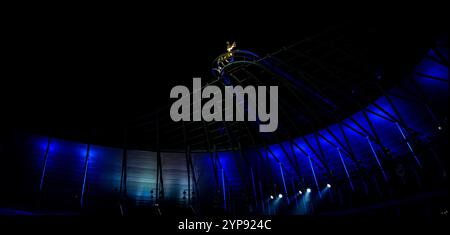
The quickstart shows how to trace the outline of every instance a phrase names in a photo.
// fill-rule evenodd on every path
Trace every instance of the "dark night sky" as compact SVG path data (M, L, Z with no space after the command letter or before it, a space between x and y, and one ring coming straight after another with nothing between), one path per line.
M328 24L307 24L303 22L291 22L280 19L262 21L220 20L203 17L169 21L163 18L153 17L144 22L95 20L87 20L82 18L66 19L51 18L44 20L24 20L12 26L7 38L10 43L6 53L8 74L2 86L5 106L14 121L21 127L25 123L42 126L47 123L66 122L81 126L93 122L115 122L121 119L123 115L132 115L168 105L170 89L177 84L191 84L192 76L201 77L205 80L211 79L211 62L225 51L225 41L236 41L239 49L248 49L262 55L275 51L319 30L329 26ZM286 28L295 24L296 29Z
M351 17L336 18L332 16L326 18L304 15L305 8L295 14L275 10L266 12L255 11L251 14L244 12L231 15L212 11L202 14L172 12L168 14L151 15L137 18L107 18L99 17L89 18L83 15L65 16L63 12L57 16L44 16L37 18L10 18L5 36L5 74L2 79L1 94L3 119L8 126L31 127L44 128L48 125L77 128L102 125L114 125L124 119L143 112L147 112L169 104L169 91L175 85L181 84L190 85L193 77L211 78L210 68L212 60L225 51L226 40L237 41L238 49L247 49L262 55L273 52L316 33L345 22L352 22L356 31L380 23L372 20L366 21ZM392 25L393 32L397 30L396 26L413 27L414 23L405 20Z

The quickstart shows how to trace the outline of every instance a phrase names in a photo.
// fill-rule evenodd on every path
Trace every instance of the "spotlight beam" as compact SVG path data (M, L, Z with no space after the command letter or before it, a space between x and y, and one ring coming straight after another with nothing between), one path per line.
M287 189L285 180L283 168L281 162L279 164L282 177L284 187L286 195L288 194L287 191ZM290 204L289 197L287 197L288 204ZM280 193L281 197L278 198L282 198L282 196Z
M351 178L347 169L347 167L343 159L342 154L339 148L337 148L337 150L339 154L341 162L342 163L347 177L349 181L349 183L351 187L352 191L355 191Z
M396 125L401 134L407 145L416 162L419 166L421 169L422 167L422 165L420 161L416 155L413 149L405 135L403 131L401 126L400 126L398 122L395 122Z
M311 158L309 155L308 157L310 165L313 175L317 189L318 189L319 195L321 197L320 189L316 176L314 168L312 163Z
M370 147L373 153L375 159L380 168L381 171L386 182L388 181L388 179L383 168L381 164L378 156L373 146L369 136L366 137Z

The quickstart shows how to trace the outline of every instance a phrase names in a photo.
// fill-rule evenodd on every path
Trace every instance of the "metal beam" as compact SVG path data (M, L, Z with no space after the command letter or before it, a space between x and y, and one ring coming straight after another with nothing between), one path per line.
M83 178L83 182L81 192L80 203L80 207L83 208L84 206L84 200L86 185L87 176L88 168L89 159L90 151L90 147L91 147L90 143L88 143L86 152L84 165Z
M206 122L202 121L205 135L206 137L207 147L211 162L212 166L213 166L214 174L216 185L216 190L220 189L219 188L219 181L218 170L215 159L214 160L213 154L211 148L211 144L208 132L208 128L205 123Z
M47 165L47 162L50 150L51 144L51 138L49 135L47 142L45 153L43 159L43 164L41 172L40 182L39 193L41 194L42 192L45 178Z

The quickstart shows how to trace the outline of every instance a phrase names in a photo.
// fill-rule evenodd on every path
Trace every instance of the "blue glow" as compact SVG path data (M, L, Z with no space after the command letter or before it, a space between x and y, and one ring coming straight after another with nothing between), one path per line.
M91 145L89 156L89 166L87 176L86 185L88 186L86 189L86 195L95 196L104 194L105 191L116 195L120 193L120 187L122 171L123 150L122 149L106 147ZM86 200L89 201L89 197L86 197ZM129 193L130 197L132 192ZM122 188L122 192L125 190Z
M223 202L224 206L223 204L224 208L228 207L226 205L226 195L225 180L224 172L223 167L221 171L222 175L222 184L223 198Z
M295 209L295 214L299 214L304 215L309 213L311 196L310 192L307 192L307 193L300 197L300 201L299 205L300 205L297 209L296 211Z
M381 147L386 147L396 161L405 156L409 158L409 152L413 155L415 162L421 166L420 155L416 155L413 142L409 140L408 131L411 130L424 136L435 133L442 124L430 122L433 108L416 102L413 96L411 100L401 98L409 95L400 88L394 88L385 96L380 97L362 110L367 110L367 119L361 111L352 114L342 121L315 132L287 141L258 149L264 157L268 156L268 161L261 162L255 150L246 150L245 158L249 161L250 172L240 168L243 164L236 152L227 151L218 153L218 159L213 162L219 165L218 182L216 183L208 154L198 153L193 159L198 180L204 192L216 192L218 187L222 189L224 205L232 205L233 196L229 192L244 191L251 184L255 200L263 201L257 206L265 206L268 192L277 193L281 192L287 199L294 198L305 198L312 190L301 191L296 189L315 183L320 194L319 182L327 182L326 164L337 179L346 179L354 192L357 181L351 177L356 171L357 162L362 167L370 167L378 165L386 181L388 174L383 170ZM32 138L36 175L42 172L39 184L39 190L46 189L48 177L50 184L53 179L60 177L72 184L61 190L64 198L78 194L82 186L82 194L101 193L105 191L112 192L120 185L122 151L118 149L107 150L102 147L91 146L87 163L88 170L82 174L86 157L86 145L55 139L49 146L45 137ZM143 152L130 156L127 186L129 197L136 201L150 198L150 189L156 189L156 162L140 156ZM448 86L443 85L448 78L448 68L426 58L414 71L420 74L413 76L433 105L436 99L448 96ZM163 172L165 197L183 197L182 191L187 189L186 170L184 154L173 156L163 156ZM284 187L278 191L268 190L267 182L270 178L271 183ZM286 181L294 181L290 197L287 188ZM56 189L48 194L55 195L61 193ZM275 71L284 76L290 76L282 71ZM374 131L378 135L381 145L375 137ZM438 80L423 75L436 76ZM72 192L69 188L76 188L77 192ZM44 159L48 148L47 160ZM144 154L155 154L149 151ZM275 194L269 197L274 200ZM49 188L57 188L49 184ZM392 100L393 106L387 99ZM436 57L433 51L429 52ZM248 188L248 194L252 193ZM369 124L373 125L373 130ZM176 163L172 162L176 158Z
M428 75L435 77L447 79L448 81L448 67L445 66L429 59L424 59L419 66L416 67L416 72L423 74Z
M252 183L252 187L253 195L256 201L257 195L256 190L255 179L253 171L253 168L250 168L251 174Z
M89 163L90 147L91 146L87 145L86 150L85 162L85 166L83 180L81 196L80 200L80 204L83 209L84 202L84 199L86 184L87 175Z
M51 145L51 139L52 138L48 137L48 141L47 142L43 159L43 166L41 174L40 184L39 191L42 192L44 181L45 176L46 172L48 157L50 153Z
M373 153L374 158L375 158L378 165L382 173L385 180L387 181L388 179L380 162L377 154L373 147L372 143L369 137L367 135L367 140Z
M347 169L346 165L342 156L342 154L339 148L337 148L338 154L339 152L340 159L344 168L346 175L349 181L349 183L351 187L352 191L355 191L351 178Z
M422 165L415 153L409 142L406 137L401 127L398 123L397 121L396 123L395 123L402 136L406 142L407 145L415 160L417 164L421 167L422 167Z
M371 130L363 114L359 112L337 124L330 125L328 129L335 135L333 136L325 129L315 132L319 135L318 141L324 153L325 161L337 177L347 177L351 188L355 188L350 174L356 167L355 163L349 158L346 148L351 147L357 160L361 162L361 165L370 166L375 158L376 162L382 171L383 177L387 178L376 149L381 146L367 138L362 126L372 137ZM283 184L284 190L283 195L288 195L285 181L293 178L297 180L297 175L292 163L292 159L298 162L299 171L306 180L305 184L311 185L312 181L317 185L325 180L325 168L314 153L320 153L318 145L313 134L308 135L278 144L267 146L271 153L262 147L260 151L269 157L268 165L272 171L274 181L279 185ZM374 101L381 108L369 105L370 110L377 114L368 112L368 118L373 124L383 144L391 150L397 156L413 150L411 143L405 143L406 134L392 122L382 117L397 116L385 96ZM427 125L426 113L415 103L391 97L399 112L409 128L427 134L431 129ZM234 152L219 152L219 162L224 172L220 180L222 191L227 193L227 187L240 189L245 187L238 172L238 164L235 160L241 158ZM58 155L70 153L77 155L81 165L72 167L79 169L84 162L87 145L56 140L50 146L49 160L45 168L53 171L55 162L59 165L63 164L65 168L72 163L61 163L62 158ZM139 176L139 180L134 183L128 182L129 192L133 199L150 198L150 188L155 188L154 184L155 177L151 173ZM92 147L89 156L89 174L100 179L102 170L97 168L98 164L93 164L95 159L99 158L98 163L108 161L105 152L101 152L96 148ZM256 152L247 155L253 167L252 185L261 180L260 176L265 174L261 167ZM110 171L103 177L110 177L115 179L109 181L111 186L115 188L120 177L120 161L114 167L115 171ZM209 160L206 153L205 161L198 161L196 166L208 175L213 175ZM40 138L34 142L40 150L39 159L43 158L46 146L46 138ZM208 185L209 189L213 190L215 184L212 177L202 177L200 185ZM177 186L176 192L181 195L186 186ZM167 187L166 193L176 188ZM348 146L345 139L344 134L348 137ZM132 175L128 175L129 181L133 179ZM355 125L354 120L362 127ZM399 139L399 131L403 137ZM115 159L122 159L118 155ZM338 127L342 125L343 131ZM87 176L87 181L92 176ZM304 170L310 167L310 171ZM81 185L87 182L80 182ZM436 130L436 126L431 126ZM83 180L83 175L79 178ZM143 178L147 178L144 183ZM263 190L260 185L259 190Z
M283 167L282 167L281 163L279 163L280 171L281 174L284 187L284 188L286 195L288 194L286 184L284 175L283 171ZM279 196L281 195L281 197L278 198L282 198L282 195L280 193ZM288 200L288 205L289 203L289 198L287 198Z
M316 185L318 189L319 194L320 198L321 196L319 185L316 177L315 171L311 160L311 157L307 158L309 159L310 166L313 174Z

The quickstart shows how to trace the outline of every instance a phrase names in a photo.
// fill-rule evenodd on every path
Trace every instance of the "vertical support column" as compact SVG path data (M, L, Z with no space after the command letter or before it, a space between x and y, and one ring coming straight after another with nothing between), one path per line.
M157 167L156 174L157 172L156 181L156 191L155 202L158 203L159 201L159 196L160 192L159 187L159 181L160 173L159 169L160 167L159 162L158 151L157 153Z
M321 163L325 168L327 172L327 173L331 175L331 171L328 165L325 160L321 158L319 154L309 142L306 137L302 136L304 137L302 137L305 142L310 150L311 150L316 157ZM309 154L308 155L309 157Z
M206 139L207 146L209 155L210 155L210 159L214 170L214 174L216 185L216 190L219 190L219 181L218 170L211 148L211 142L210 140L208 128L205 122L203 121L202 121L204 132Z
M320 187L318 183L318 180L317 180L315 172L311 158L311 157L309 154L308 157L309 162L313 175L315 182L319 195L320 198L321 196L321 192Z
M260 196L261 200L262 208L263 213L265 213L265 202L264 204L265 199L264 197L262 184L260 180L259 182Z
M160 136L159 131L160 133L159 126L159 120L157 120L157 137L156 135L157 143L157 175L156 196L156 202L160 203L159 202L159 199L163 198L164 200L164 189L163 185L162 168L161 156L160 145Z
M217 166L220 167L221 172L221 179L223 199L223 207L226 211L227 209L227 189L225 183L225 171L219 159L217 150L216 145L213 145L213 149L214 159L213 157L214 162L213 162L217 169L218 169ZM218 162L218 166L217 164Z
M122 168L121 172L120 191L119 189L120 196L120 200L119 205L122 217L123 215L124 217L124 209L123 204L127 201L123 199L127 197L127 150L125 146L124 145L122 160L122 164L121 168Z
M298 199L296 195L297 195L297 193L298 189L296 189L294 181L295 180L291 178L291 181L292 189L294 193L294 198L297 210L298 208Z
M91 146L90 143L87 146L87 148L86 153L84 166L83 181L81 194L80 201L80 205L82 209L84 206L84 200L86 184L87 175L89 159L90 149Z
M119 192L122 193L123 196L125 196L127 192L127 152L126 148L123 149L122 164L122 170L121 177L120 188Z
M364 187L364 191L367 196L369 194L368 189L368 187L366 181L366 176L362 170L361 171L361 167L359 163L356 159L356 156L355 159L355 164L359 173L362 182ZM343 126L339 123L338 125L343 136L347 147L354 157L354 155L355 155L351 145L348 137L345 131Z
M191 184L190 169L189 164L190 164L189 160L190 154L190 145L188 145L186 149L186 166L187 170L188 184L188 196L187 198L189 204L191 201Z
M282 164L283 163L279 162L280 171L282 178L284 188L285 192L285 196L287 199L288 204L290 204L289 196L288 193L286 184L285 179L283 168Z
M40 195L42 193L45 177L47 164L48 156L50 151L51 143L51 138L49 135L48 139L45 152L43 161L43 165L41 173L40 182L39 191Z
M226 211L227 208L227 203L226 194L225 179L224 169L222 167L221 169L222 183L223 199L223 206Z
M184 122L183 120L182 124L183 132L183 136L185 147L186 166L187 170L188 182L188 190L187 194L189 195L187 197L188 205L191 201L191 186L190 167L190 160L189 162L190 156L190 145L188 145L186 129ZM186 193L184 190L184 194Z
M119 208L122 216L124 216L126 212L126 210L124 210L124 205L128 206L126 202L127 202L126 197L127 199L127 147L128 131L127 124L125 121L124 125L123 134L123 151L122 155L121 174L120 184L119 195Z
M373 153L375 159L379 167L386 182L388 181L387 175L386 174L382 166L378 156L373 146L369 136L366 137L366 138L371 149Z
M344 160L342 156L342 154L338 146L337 149L341 162L342 163L347 177L349 181L349 183L353 192L355 191L351 178L347 169L347 167Z
M416 162L421 169L422 167L422 165L419 159L415 153L411 145L406 137L402 128L396 120L395 124L400 132L413 156ZM396 115L403 126L406 127L406 124L404 120L396 106L391 98L386 94L385 96L387 100L392 108L395 114ZM379 85L380 89L384 92L384 90ZM426 103L425 103L426 106L428 110L428 107ZM439 124L438 122L438 126L440 126Z
M395 122L396 125L398 129L406 143L413 157L420 168L422 168L422 165L420 161L416 155L413 149L404 133L401 126L400 126L398 122Z
M47 165L48 157L50 152L51 144L51 137L49 136L48 138L46 147L43 160L40 178L39 189L39 191L37 197L37 206L40 207L42 198L43 196L43 187L45 182L45 178Z
M161 153L159 149L157 152L157 201L162 198L163 200L164 198L164 188L163 183L162 168Z
M256 190L255 179L254 174L252 166L250 169L251 173L252 185L252 189L255 203L255 207L257 210L258 206L258 203Z
M193 188L191 195L193 195L194 191L198 195L200 194L199 191L197 180L195 173L195 171L192 160L192 157L191 152L188 157L189 164L190 170L191 168L192 179L194 184L192 188ZM192 196L190 196L191 198L191 202L192 200ZM200 196L195 197L198 199L199 197Z

